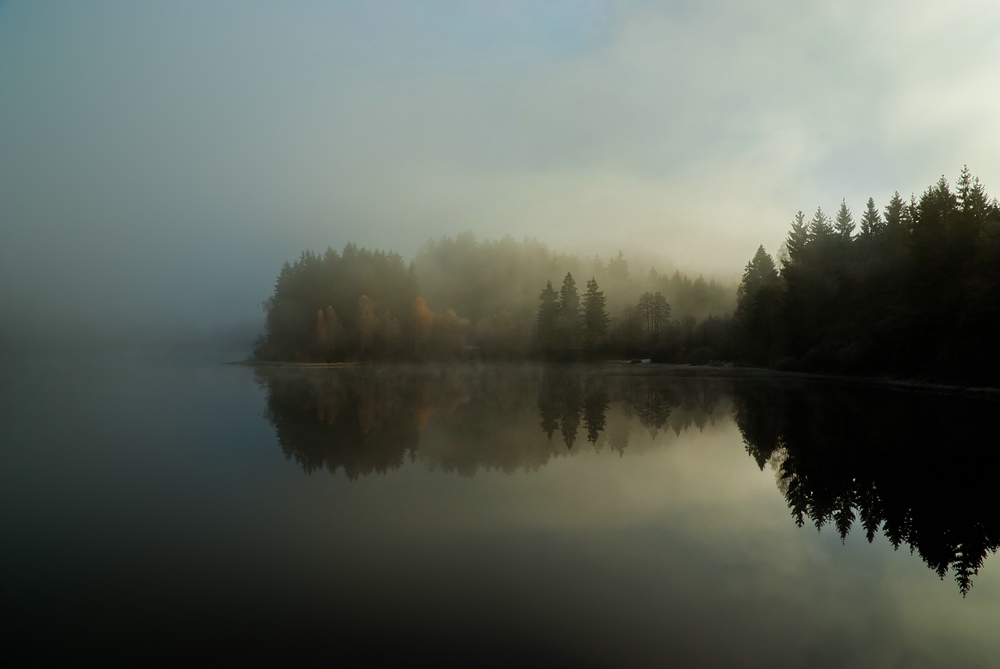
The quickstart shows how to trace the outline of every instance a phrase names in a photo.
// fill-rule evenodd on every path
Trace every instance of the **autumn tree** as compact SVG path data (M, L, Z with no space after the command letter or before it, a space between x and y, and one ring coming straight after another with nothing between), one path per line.
M422 297L418 297L414 300L413 311L414 333L414 345L418 348L422 347L425 343L430 333L434 318L434 314L427 306L425 299Z
M328 306L325 311L321 309L317 311L316 320L316 334L317 342L322 358L326 361L332 360L340 347L343 329L332 306Z

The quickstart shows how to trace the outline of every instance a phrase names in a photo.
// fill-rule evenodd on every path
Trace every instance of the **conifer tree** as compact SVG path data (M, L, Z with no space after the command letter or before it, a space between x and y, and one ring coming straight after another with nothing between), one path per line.
M869 198L866 206L866 210L862 217L860 226L862 239L870 239L881 234L883 226L882 219L880 213L876 207L873 198Z
M550 280L539 296L541 303L536 314L536 322L537 340L543 350L552 350L558 335L560 310L558 300L558 294L554 289Z
M761 245L747 266L737 292L737 300L736 318L746 335L745 348L752 359L765 360L773 341L775 323L779 302L779 278L772 258Z
M818 207L809 225L809 232L810 240L822 241L830 237L833 231L830 224L829 219L822 210L822 208Z
M584 299L584 341L589 346L594 346L601 337L606 333L609 321L605 307L606 301L603 291L598 290L599 286L594 277L587 282L587 289Z
M567 344L575 345L579 338L581 327L580 300L575 281L570 273L566 273L559 295L559 310L560 332Z
M894 253L900 252L903 243L907 235L907 224L908 218L906 214L907 206L897 190L891 198L884 211L884 227L890 247Z
M620 281L626 281L629 277L628 261L623 256L622 251L619 251L616 257L610 259L607 265L607 273L610 278Z
M804 218L804 213L800 210L796 215L785 243L787 249L788 255L787 265L794 265L804 260L805 250L810 237L808 228Z
M746 319L753 307L754 300L761 289L776 286L778 282L778 275L772 258L765 250L761 244L755 254L746 267L737 292L737 316L742 319Z
M855 227L855 225L852 214L846 204L846 200L842 200L835 219L835 230L839 238L844 241L850 241Z
M958 203L963 211L967 208L966 205L970 198L973 184L973 180L972 175L966 164L961 171L959 179L956 185L956 194Z

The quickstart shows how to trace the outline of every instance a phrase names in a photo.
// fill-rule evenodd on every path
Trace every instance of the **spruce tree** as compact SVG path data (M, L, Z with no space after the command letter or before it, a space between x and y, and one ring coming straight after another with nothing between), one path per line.
M619 251L617 256L609 260L607 267L608 276L618 281L626 281L629 277L628 261L624 258L622 251Z
M736 319L746 336L743 343L744 351L752 359L759 362L765 361L769 355L773 340L780 300L780 281L772 258L761 245L747 266L737 292L737 300Z
M580 336L581 324L580 299L572 273L566 273L559 295L559 317L560 331L564 343L571 346L576 344Z
M607 330L609 319L605 308L606 300L603 291L598 290L599 286L594 277L587 282L587 289L584 299L584 341L589 346L594 346Z
M765 250L761 244L745 269L743 277L737 291L737 318L744 321L748 319L753 309L756 296L763 289L777 286L779 282L777 272L772 258Z
M852 214L846 204L846 200L843 199L835 219L835 230L840 239L848 242L851 238L855 228L855 225Z
M811 240L823 241L832 235L833 231L828 218L823 211L821 207L818 207L809 225L809 235Z
M809 230L804 218L804 213L800 210L795 216L792 226L785 243L788 254L788 258L784 265L783 269L787 269L787 265L794 265L802 262L809 239Z
M541 303L538 309L536 318L537 336L538 343L543 350L552 350L558 335L560 311L558 300L558 294L554 289L550 280L539 296Z
M870 239L879 235L884 227L880 213L876 207L873 198L869 198L866 206L866 210L862 217L860 226L862 239Z

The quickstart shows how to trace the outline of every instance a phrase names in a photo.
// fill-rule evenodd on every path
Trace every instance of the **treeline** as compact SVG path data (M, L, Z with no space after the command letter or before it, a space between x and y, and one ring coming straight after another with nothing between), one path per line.
M831 220L820 208L808 222L801 211L795 218L777 264L761 247L747 266L738 294L735 335L737 356L756 364L814 371L849 373L884 373L968 382L996 381L1000 371L1000 205L988 196L980 181L964 168L954 190L944 178L907 203L896 193L881 212L870 198L858 223L844 202Z
M719 359L731 344L732 322L728 315L720 317L711 315L699 322L690 316L683 319L673 319L671 305L660 291L642 293L634 304L626 304L617 315L611 316L606 308L607 300L595 277L588 280L582 298L571 273L567 273L558 292L549 281L538 296L540 303L536 313L535 338L538 353L549 358L583 358L648 356L652 360L705 362ZM708 348L709 342L720 348Z
M657 295L659 306L670 305L655 322L658 333L669 315L693 331L698 321L725 316L735 307L735 288L699 277L693 280L677 272L667 276L652 269L635 277L621 251L606 263L599 258L583 259L573 255L555 253L535 240L516 241L511 238L479 242L470 234L427 242L408 265L399 254L370 251L349 243L340 254L329 248L323 255L305 251L294 263L283 265L271 297L265 301L265 330L254 351L257 360L325 362L365 359L418 359L469 356L489 357L576 356L587 354L648 353L662 342L642 334L639 316L644 299ZM590 328L554 345L547 330L539 331L539 287L572 273L588 274L596 289L599 280L604 320L598 336L589 337ZM622 315L608 316L608 309L622 311Z

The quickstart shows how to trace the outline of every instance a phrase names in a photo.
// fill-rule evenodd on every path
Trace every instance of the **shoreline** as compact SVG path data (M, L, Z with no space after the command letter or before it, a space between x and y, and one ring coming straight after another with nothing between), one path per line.
M668 363L631 363L627 361L590 361L554 362L525 360L521 361L461 361L391 362L387 361L318 363L274 361L258 361L249 359L229 362L223 364L240 366L303 369L338 369L400 365L413 366L443 364L481 364L485 362L520 365L529 364L564 366L601 367L628 375L645 376L662 376L791 380L873 386L887 386L902 390L912 390L932 392L970 394L1000 398L1000 388L968 386L915 380L880 377L855 376L779 370L762 367L745 367L726 365L703 365Z

